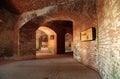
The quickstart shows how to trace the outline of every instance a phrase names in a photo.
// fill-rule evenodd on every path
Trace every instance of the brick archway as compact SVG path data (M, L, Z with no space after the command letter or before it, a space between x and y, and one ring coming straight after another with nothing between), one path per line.
M36 56L43 55L52 55L56 54L57 50L57 36L56 32L55 32L51 29L45 26L40 26L36 31L36 50L37 48L36 52Z
M17 37L15 44L15 55L14 55L16 59L20 60L23 59L29 59L37 57L35 55L36 51L35 53L36 49L36 42L35 37L36 39L35 34L36 36L35 32L40 26L44 26L48 27L54 31L56 32L57 36L57 54L60 54L65 53L65 36L66 32L71 32L71 34L73 30L72 29L72 21L64 20L52 20L48 22L43 23L45 19L44 17L36 17L25 24L20 28L18 29L17 27L16 32L16 36L14 37Z

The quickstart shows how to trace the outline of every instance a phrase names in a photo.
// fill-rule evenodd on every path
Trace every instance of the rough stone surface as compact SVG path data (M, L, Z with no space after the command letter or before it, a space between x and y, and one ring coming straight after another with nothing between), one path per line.
M99 0L98 3L99 3L98 6L98 28L99 26L98 35L99 36L98 40L99 54L98 52L97 58L98 68L100 72L103 79L120 79L120 8L119 4L120 6L120 1L118 0Z

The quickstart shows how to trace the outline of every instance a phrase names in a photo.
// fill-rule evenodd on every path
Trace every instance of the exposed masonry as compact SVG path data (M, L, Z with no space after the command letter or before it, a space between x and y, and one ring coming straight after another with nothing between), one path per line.
M56 9L56 7L54 6L49 6L51 7L46 7L42 9L38 10L31 11L23 13L18 21L18 22L17 26L18 24L20 29L25 23L26 23L32 19L38 16L43 16L50 13L55 11Z
M102 10L102 15L100 11L98 14L98 18L99 32L98 30L99 34L99 39L98 41L99 51L97 55L97 59L98 69L99 70L101 75L103 78L104 79L120 79L120 19L119 21L120 17L120 9L118 8L120 8L119 4L120 6L120 1L118 0L103 0L103 4L106 6L103 6L101 10Z
M37 17L43 15L47 16L47 20L51 20L55 19L62 20L72 20L73 22L73 38L74 58L86 65L90 66L98 70L103 79L120 79L120 35L120 1L118 0L98 0L98 2L97 4L100 6L97 6L99 8L98 11L98 17L96 14L96 4L96 0L66 0L68 1L61 0L57 0L59 1L55 2L56 0L52 1L54 2L49 2L42 0L40 3L44 5L35 6L37 5L39 0L35 0L32 2L28 3L23 4L23 2L20 2L19 5L17 1L16 3L18 4L17 10L18 8L19 12L24 12L26 13L21 14L20 18L16 25L17 26L20 28L29 21L35 17ZM97 37L95 41L83 42L80 39L80 32L89 28L91 27L95 27L96 29ZM31 4L34 4L29 9L25 8L20 8L24 6L28 7ZM10 41L6 44L9 45ZM39 7L39 10L35 10L38 9ZM29 11L30 12L26 12L27 11ZM12 35L13 34L9 35L12 36ZM11 37L10 37L11 39L13 38ZM34 10L32 11L29 10ZM33 41L35 40L30 40ZM23 50L24 51L25 47Z
M81 31L93 26L97 28L96 25L96 9L95 4L96 2L92 0L90 0L90 2L89 4L89 0L87 1L81 0L79 3L79 0L75 1L71 2L73 3L67 3L63 1L65 3L63 4L56 4L55 6L50 6L39 10L35 10L23 13L20 17L19 21L17 22L16 26L20 28L26 23L32 19L39 16L43 15L44 16L45 14L45 17L48 16L47 19L48 21L53 20L57 20L55 19L60 20L58 19L63 20L72 20L74 25L73 26L74 33L73 34L75 35L73 41L74 39L74 43L75 43L77 39L78 42L76 43L80 42L79 37L80 39L80 31ZM83 56L83 53L81 59L83 60L80 62L85 62L84 64L93 66L96 67L92 64L96 62L95 56L95 55L92 54L96 53L97 49L95 46L95 49L92 50L93 51L95 50L95 52L91 52L91 53L85 56ZM85 48L82 49L84 50L80 52L82 52L86 51L86 48L90 46L86 46ZM85 45L86 44L81 42L81 47L84 46L85 46ZM96 47L96 41L93 42L91 42L92 46L94 43ZM87 52L88 54L91 50L90 48L90 50ZM53 13L55 15L52 15ZM89 59L86 58L89 57ZM79 54L78 57L80 56ZM94 60L95 60L95 61L91 61ZM49 15L50 13L51 15ZM88 42L87 44L89 44ZM90 59L90 63L89 61ZM56 6L57 5L57 8ZM76 28L78 29L75 29Z
M6 58L6 55L11 54L13 54L13 48L14 50L13 45L14 39L13 41L14 35L14 26L16 22L17 18L15 15L6 10L2 8L0 8L0 18L3 22L4 23L0 23L0 53L6 53L5 56Z

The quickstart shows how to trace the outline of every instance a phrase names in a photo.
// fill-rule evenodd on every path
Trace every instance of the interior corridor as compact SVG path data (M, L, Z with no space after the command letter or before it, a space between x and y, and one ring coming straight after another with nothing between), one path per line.
M120 79L120 0L1 0L0 3L0 79L98 79L102 78L103 79ZM73 54L69 58L69 54ZM39 57L41 59L35 59ZM85 66L91 67L91 69ZM100 77L99 76L100 73Z
M21 61L19 61L3 65L0 65L0 79L101 79L101 78L97 72L77 62L70 56L65 56L65 55L60 57L55 58L55 57L53 58L33 60Z

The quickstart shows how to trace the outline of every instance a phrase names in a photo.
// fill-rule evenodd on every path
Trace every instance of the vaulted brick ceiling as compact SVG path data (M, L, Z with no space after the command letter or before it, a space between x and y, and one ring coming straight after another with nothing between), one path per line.
M86 6L86 9L87 7L89 11L89 6L88 8L87 6L92 5L93 5L93 8L91 9L90 10L94 12L93 13L95 12L96 2L96 0L1 0L2 5L8 9L9 10L15 13L19 13L20 14L24 12L29 11L40 9L44 7L56 5L55 6L61 7L62 5L62 9L73 10L77 10L82 11L83 9L83 5L87 5Z

